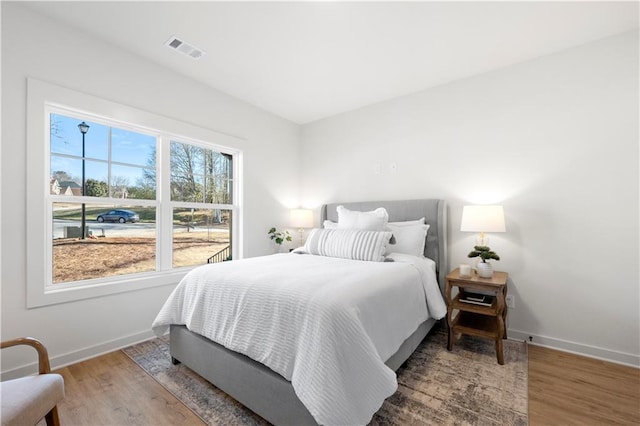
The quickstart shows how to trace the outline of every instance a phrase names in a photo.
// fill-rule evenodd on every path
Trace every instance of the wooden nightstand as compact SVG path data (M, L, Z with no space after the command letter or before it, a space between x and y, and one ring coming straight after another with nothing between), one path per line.
M448 344L448 350L452 351L456 334L465 334L494 339L495 343L498 363L504 364L502 339L507 337L505 324L507 315L505 300L507 293L507 283L508 273L495 271L492 278L480 278L474 270L471 277L460 277L459 268L446 275L446 289L445 294L447 305L447 322L449 327ZM482 306L459 301L465 293L475 291L490 293L496 296L491 306ZM458 287L459 291L455 298L451 298L452 287ZM458 311L457 316L453 317L454 310Z

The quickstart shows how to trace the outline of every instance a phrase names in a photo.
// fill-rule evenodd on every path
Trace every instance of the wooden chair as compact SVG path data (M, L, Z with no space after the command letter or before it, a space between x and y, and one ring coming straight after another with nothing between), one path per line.
M35 425L44 417L48 426L60 425L57 410L57 405L64 397L64 384L62 376L50 373L50 364L48 354L44 344L33 338L28 337L14 339L0 343L0 349L21 345L29 345L37 350L39 361L39 374L35 376L29 376L0 382L1 418L2 426L9 425Z

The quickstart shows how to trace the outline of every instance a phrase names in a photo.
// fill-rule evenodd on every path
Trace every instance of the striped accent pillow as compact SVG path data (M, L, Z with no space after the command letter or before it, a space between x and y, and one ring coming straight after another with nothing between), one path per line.
M304 251L311 254L324 256L367 261L384 261L384 253L392 234L391 232L348 229L313 229L310 233L304 245Z

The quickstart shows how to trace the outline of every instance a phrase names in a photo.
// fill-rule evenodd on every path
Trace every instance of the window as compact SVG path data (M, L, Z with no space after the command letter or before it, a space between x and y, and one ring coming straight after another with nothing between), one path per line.
M30 161L28 187L42 190L28 196L28 214L34 218L45 212L45 227L28 231L28 306L38 306L176 282L191 267L213 261L221 261L241 256L238 220L242 214L239 201L241 151L219 142L238 142L233 138L60 88L29 79L30 89L34 86L40 90L29 91L29 104L38 102L28 113L30 125L38 123L45 137L38 139L33 133L28 135L28 147L38 146L43 155L44 171ZM42 93L50 90L77 101L65 105L48 101ZM139 120L135 123L112 118L108 115L114 111L121 115L123 110Z
M69 283L128 274L155 271L157 223L156 164L157 136L84 119L80 116L54 109L49 115L50 167L49 183L50 187L49 201L52 205L52 277L51 284Z
M220 259L219 253L227 253L223 259L231 258L231 225L233 214L233 155L190 142L169 140L169 172L164 174L155 162L162 135L155 135L132 127L125 129L104 119L101 123L74 112L51 107L49 117L50 162L49 201L52 205L52 284L75 283L87 280L204 264L210 259ZM157 239L159 223L171 223L171 247L166 247ZM157 190L158 181L170 184L170 197L166 201ZM171 204L170 217L158 219L162 202ZM164 265L157 252L170 251L171 265Z
M170 141L171 192L173 225L173 267L194 265L203 257L213 260L230 258L231 234L230 229L233 213L232 209L219 207L232 205L233 194L232 189L233 182L232 171L233 159L232 155L178 141Z
M82 204L71 202L53 202L51 251L52 249L52 284L76 283L81 285L83 281L156 270L156 248L157 244L156 217L157 210L155 206L120 204L116 210L113 204L86 203L86 212L85 239L81 234L81 218Z

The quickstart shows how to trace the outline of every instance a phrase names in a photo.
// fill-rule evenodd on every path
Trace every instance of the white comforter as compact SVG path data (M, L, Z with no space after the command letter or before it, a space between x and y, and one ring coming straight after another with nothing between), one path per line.
M163 335L170 324L186 325L188 329L264 364L291 382L297 395L320 425L366 424L383 403L397 388L396 375L384 363L416 329L418 325L430 316L439 319L445 315L446 308L435 278L435 264L430 260L404 255L392 255L396 262L367 262L291 253L247 259L204 266L192 270L179 284L163 306L152 326L157 335Z

